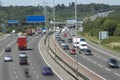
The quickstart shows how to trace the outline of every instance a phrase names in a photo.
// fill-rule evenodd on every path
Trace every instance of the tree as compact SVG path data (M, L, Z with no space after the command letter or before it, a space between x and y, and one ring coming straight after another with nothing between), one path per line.
M116 23L114 20L108 20L104 22L103 25L103 29L106 31L108 31L108 34L111 36L113 36L116 29L117 24Z

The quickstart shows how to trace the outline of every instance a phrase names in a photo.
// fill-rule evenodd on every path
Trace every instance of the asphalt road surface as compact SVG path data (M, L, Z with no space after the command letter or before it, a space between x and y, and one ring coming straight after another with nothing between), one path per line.
M82 64L90 70L94 72L96 74L102 77L107 80L119 80L120 78L120 68L113 68L115 69L111 68L108 68L106 64L106 61L110 58L114 58L118 59L119 63L120 61L120 55L109 50L107 50L89 41L87 41L88 44L88 48L92 50L93 55L89 55L89 56L84 54L84 51L81 51L80 55L78 52L78 62ZM71 33L67 32L69 33L67 33L68 35L69 36L65 37L61 34L60 35L62 39L64 39L71 49L72 47L73 49L73 45L72 43L68 43L67 40L69 38L70 38L73 33L74 35L75 33L76 32L72 30ZM76 55L71 55L69 51L70 50L64 50L66 53L74 59L76 60ZM57 41L57 42L61 49L60 42L61 41ZM70 34L71 34L70 36L69 34Z
M41 71L42 67L47 65L42 58L39 52L38 48L38 44L41 38L40 36L32 36L28 37L28 44L27 42L28 48L27 46L28 50L19 51L18 49L16 39L17 41L17 36L11 36L13 37L8 37L3 40L0 41L0 80L60 80L58 76L56 76L56 74L51 75L49 76L45 76L41 74ZM19 65L19 53L20 53L23 52L27 53L28 59L28 61L29 65ZM13 61L11 62L4 62L3 57L4 59L5 54L11 54L13 58ZM28 68L30 77L28 78L25 77L24 70L26 68ZM4 49L8 46L10 46L12 50L12 52L5 52Z

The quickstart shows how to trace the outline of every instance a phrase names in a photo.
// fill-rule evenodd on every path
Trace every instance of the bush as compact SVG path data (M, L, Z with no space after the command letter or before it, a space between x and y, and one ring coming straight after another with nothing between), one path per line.
M108 44L114 42L120 42L120 37L112 36L111 36L106 39L102 40L101 44Z

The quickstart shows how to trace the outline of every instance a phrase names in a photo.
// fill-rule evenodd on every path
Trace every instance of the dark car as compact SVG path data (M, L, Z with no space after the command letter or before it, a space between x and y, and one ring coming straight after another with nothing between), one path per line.
M10 47L6 47L5 50L5 52L11 52L11 48Z
M65 40L61 39L61 42L65 42Z
M109 58L111 59L108 59L107 63L108 67L113 68L119 68L119 65L117 60L113 58Z
M28 63L27 58L23 57L21 57L20 60L19 64L22 65L28 65Z
M70 38L66 41L68 41L68 43L72 43L72 39Z
M61 41L61 38L60 37L56 37L57 42L58 41Z
M45 75L52 75L53 73L52 69L48 66L44 66L42 69L42 74Z
M84 52L86 55L93 55L91 50L89 49L85 49Z
M68 45L64 45L62 46L63 50L69 50L69 49Z

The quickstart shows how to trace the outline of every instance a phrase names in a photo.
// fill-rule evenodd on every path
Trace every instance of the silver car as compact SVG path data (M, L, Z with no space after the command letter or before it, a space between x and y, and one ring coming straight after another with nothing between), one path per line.
M4 58L5 63L6 62L13 61L11 54L6 54Z

